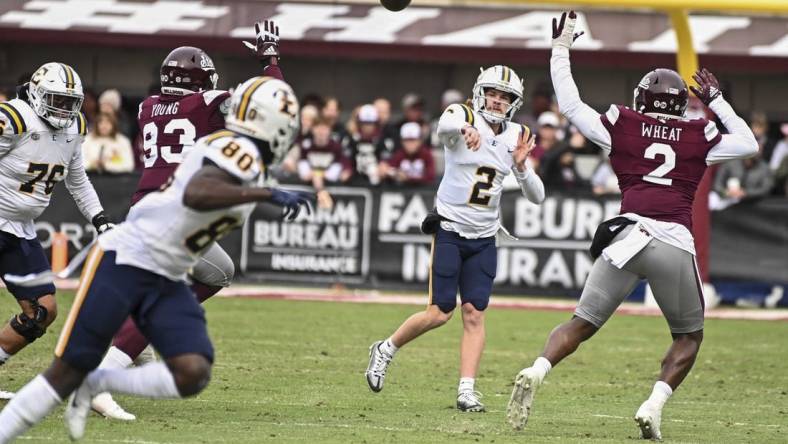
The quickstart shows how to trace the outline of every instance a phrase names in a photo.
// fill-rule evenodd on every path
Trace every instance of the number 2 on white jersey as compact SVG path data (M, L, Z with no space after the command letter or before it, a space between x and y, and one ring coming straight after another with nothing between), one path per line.
M160 155L168 163L181 163L188 149L194 144L196 135L196 128L188 119L182 118L170 120L164 128L163 134L175 134L179 129L181 132L178 143L182 146L181 152L172 152L172 146L162 146L160 154L158 151L157 141L158 137L158 128L155 122L148 122L143 128L144 166L148 168L153 166Z
M655 160L657 155L661 155L665 158L663 164L641 178L645 181L667 186L672 186L672 179L663 177L675 168L676 155L671 146L663 143L653 143L645 149L644 158Z

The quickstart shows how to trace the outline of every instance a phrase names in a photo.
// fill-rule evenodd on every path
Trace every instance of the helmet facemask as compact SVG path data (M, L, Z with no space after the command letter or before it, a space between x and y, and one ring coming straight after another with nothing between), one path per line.
M31 104L37 115L44 119L55 128L62 129L71 126L78 115L84 99L84 95L78 92L58 92L49 90L40 85L35 85L31 83L29 86L28 94L31 100Z
M474 86L472 104L474 111L478 112L487 121L492 124L497 124L511 120L522 105L523 101L523 83L513 70L504 66L498 65L481 71ZM508 94L511 98L511 103L504 103L504 111L500 112L486 109L488 100L499 100L486 96L486 92L491 89L495 90Z

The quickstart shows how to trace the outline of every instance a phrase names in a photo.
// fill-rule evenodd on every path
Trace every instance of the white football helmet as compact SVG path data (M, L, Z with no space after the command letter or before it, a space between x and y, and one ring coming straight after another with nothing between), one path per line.
M511 69L506 66L501 65L497 65L486 69L480 68L480 73L473 88L473 97L472 101L473 109L480 114L489 122L495 124L510 120L523 104L523 80ZM501 113L485 110L486 103L485 92L488 88L494 89L508 93L513 96L512 101L505 113Z
M77 73L67 64L51 62L43 65L32 76L28 86L28 96L32 107L38 116L44 119L54 127L60 129L69 127L77 116L81 108L84 97L83 89L81 80Z
M225 121L226 128L262 141L266 143L271 152L272 157L263 154L263 158L270 164L277 164L282 160L291 147L299 129L299 105L296 95L290 86L283 81L270 77L254 77L244 82L234 91L230 101L230 110Z

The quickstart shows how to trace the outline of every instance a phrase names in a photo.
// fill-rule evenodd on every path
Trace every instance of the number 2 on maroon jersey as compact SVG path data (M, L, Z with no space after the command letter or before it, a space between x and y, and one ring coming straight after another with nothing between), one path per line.
M668 186L672 186L672 179L663 177L675 168L676 154L670 145L661 143L653 143L646 148L644 155L645 158L655 160L657 155L661 155L665 158L662 164L648 174L641 178L645 181L657 184Z

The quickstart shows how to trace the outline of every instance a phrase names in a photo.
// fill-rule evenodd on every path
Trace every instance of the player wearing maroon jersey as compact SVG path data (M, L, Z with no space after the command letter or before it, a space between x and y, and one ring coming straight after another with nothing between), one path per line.
M608 152L622 191L621 215L601 224L590 247L595 261L572 319L553 330L541 355L532 365L518 373L507 411L508 420L516 430L524 427L529 416L535 392L551 368L576 350L580 343L594 335L642 278L647 279L671 330L673 342L662 362L661 372L650 396L634 414L643 438L661 440L660 424L663 405L693 367L703 336L704 311L702 289L696 266L691 226L694 195L708 165L757 154L758 144L748 126L722 97L716 77L704 69L692 76L699 86L689 88L719 117L729 134L721 135L714 123L704 119L686 120L684 116L688 101L688 87L677 72L667 69L657 69L645 75L635 90L633 109L613 104L603 116L581 101L570 70L569 47L580 34L574 34L575 14L571 12L553 21L552 79L561 112L588 138Z
M218 76L211 58L199 48L184 46L175 49L166 57L161 66L161 94L148 97L139 105L138 124L143 137L144 170L132 199L132 206L149 193L157 190L167 183L175 170L197 140L225 127L225 116L229 108L230 92L217 89ZM190 274L193 281L191 288L201 303L223 288L230 285L235 270L231 257L215 242L203 255ZM129 366L147 346L148 342L129 317L115 338L99 368L116 368ZM257 40L255 45L244 42L253 51L263 67L263 75L284 80L279 65L279 29L272 20L255 24ZM124 420L134 420L135 416L123 410L108 393L102 393L93 399L93 408L106 417Z

